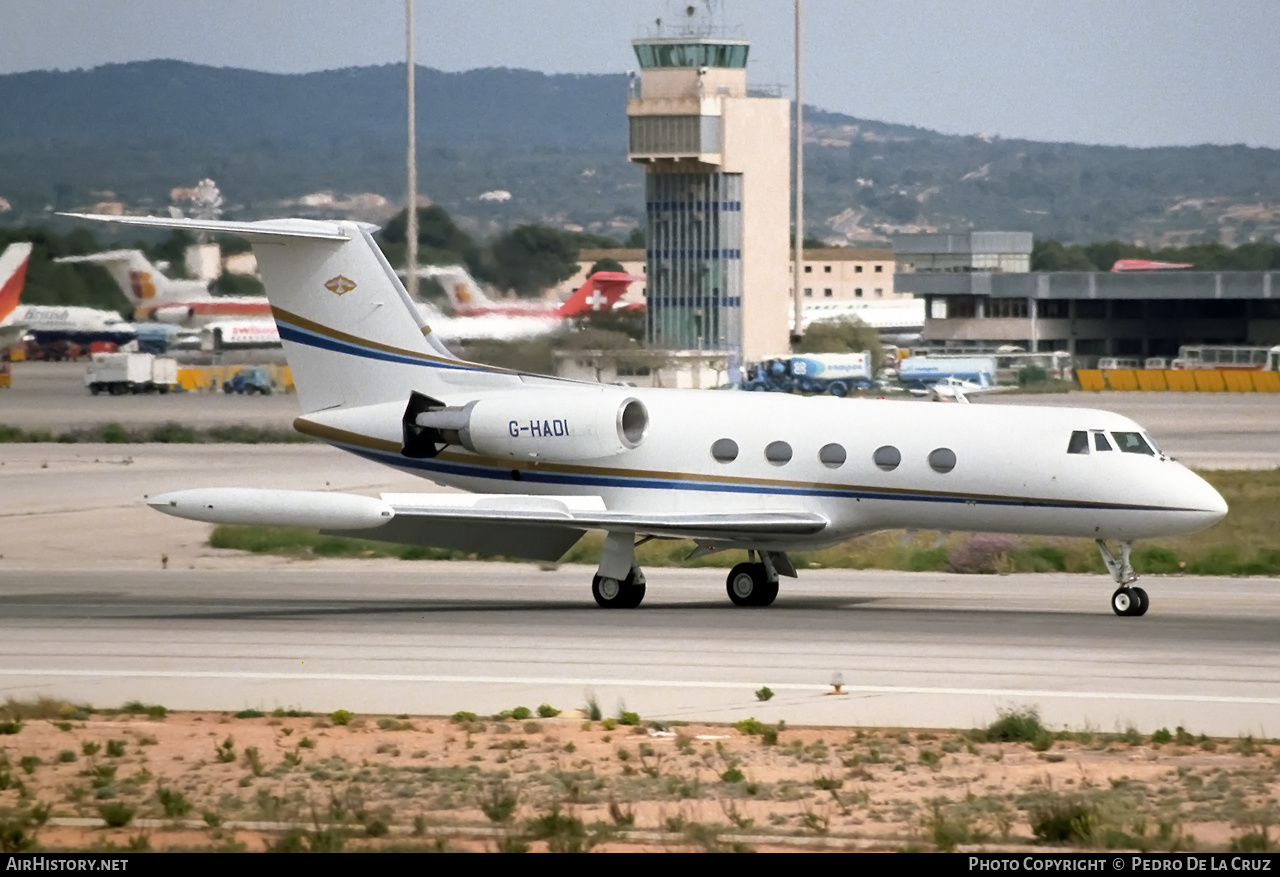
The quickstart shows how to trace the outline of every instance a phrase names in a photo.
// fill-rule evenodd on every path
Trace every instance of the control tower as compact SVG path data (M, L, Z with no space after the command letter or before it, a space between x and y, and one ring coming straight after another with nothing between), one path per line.
M647 334L650 347L734 351L742 362L783 354L789 349L790 105L787 98L748 96L746 72L749 42L698 35L645 37L632 42L641 70L638 83L633 80L627 108L629 123L629 159L645 167L647 266Z

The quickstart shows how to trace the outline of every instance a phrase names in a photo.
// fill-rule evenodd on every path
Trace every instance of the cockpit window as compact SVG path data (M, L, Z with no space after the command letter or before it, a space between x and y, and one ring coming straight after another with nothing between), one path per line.
M1113 432L1112 436L1122 452L1142 454L1153 456L1156 454L1139 432Z
M1086 431L1073 431L1068 444L1067 453L1072 454L1089 454L1088 435Z
M1096 451L1109 451L1114 450L1107 439L1105 434L1101 432L1094 433L1094 446Z

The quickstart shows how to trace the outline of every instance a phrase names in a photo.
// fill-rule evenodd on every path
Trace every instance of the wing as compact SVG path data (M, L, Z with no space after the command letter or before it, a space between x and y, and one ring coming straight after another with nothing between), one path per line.
M600 496L550 497L529 495L383 494L380 500L347 494L238 488L211 488L170 493L148 499L150 506L174 516L214 523L273 524L318 527L326 532L376 540L542 560L557 560L588 530L596 529L650 536L728 542L748 542L778 537L815 535L827 527L827 518L813 513L783 510L736 513L640 513L609 510Z

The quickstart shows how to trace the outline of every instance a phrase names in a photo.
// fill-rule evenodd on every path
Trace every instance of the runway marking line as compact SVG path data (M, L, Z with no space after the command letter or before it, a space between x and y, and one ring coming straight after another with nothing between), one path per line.
M253 681L382 682L409 683L441 683L533 685L614 686L640 688L717 689L747 687L755 683L669 680L545 677L511 677L444 675L311 673L275 673L244 671L188 671L21 669L0 668L0 676L51 677L217 679ZM842 685L845 694L932 695L1151 701L1265 705L1280 706L1280 697L1236 697L1216 695L1139 693L1135 692L1080 692L1053 690L965 688L910 686ZM772 683L771 687L780 690L822 692L831 692L831 685L796 683Z

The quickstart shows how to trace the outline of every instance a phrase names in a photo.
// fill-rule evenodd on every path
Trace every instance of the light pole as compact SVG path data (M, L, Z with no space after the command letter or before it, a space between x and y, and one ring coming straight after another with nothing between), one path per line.
M793 274L793 339L799 339L803 333L802 320L803 248L804 228L803 205L804 178L803 143L802 76L802 0L795 0L794 50L795 68L795 207Z
M414 299L418 295L417 276L418 228L416 211L417 189L415 95L414 20L414 0L406 0L407 42L407 229L406 287Z

